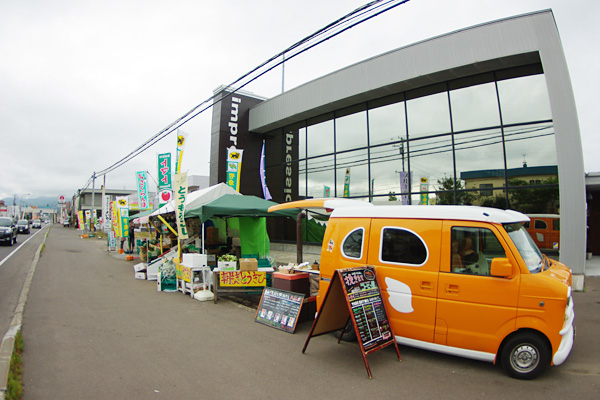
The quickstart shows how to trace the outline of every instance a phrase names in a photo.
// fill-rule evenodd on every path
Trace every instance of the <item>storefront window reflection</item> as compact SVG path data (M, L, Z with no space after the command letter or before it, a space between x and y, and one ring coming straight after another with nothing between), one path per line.
M344 197L346 177L346 172L348 171L349 184L348 197L364 197L369 195L368 174L368 151L366 149L338 154L336 158L336 197Z
M318 198L324 197L324 192L328 187L331 193L330 197L334 197L335 185L335 175L334 156L325 156L307 160L307 168L306 168L308 180L307 187L307 197Z
M307 127L307 157L311 157L328 154L334 154L334 131L333 120L329 120L315 125L311 125Z
M336 143L336 151L338 152L367 146L367 130L366 111L364 111L338 118L335 121Z
M401 102L371 109L368 111L369 127L369 137L370 145L374 146L382 144L387 144L402 139L406 139L406 124L404 102Z
M479 85L468 87L450 91L453 131L457 132L501 125L500 124L500 116L498 108L498 102L494 83L487 83Z
M504 208L508 206L521 211L558 212L558 185L557 160L553 126L544 75L535 75L495 81L493 73L474 78L469 82L450 82L445 86L437 86L420 97L412 92L406 101L403 93L393 98L380 99L366 105L337 112L337 116L322 116L315 122L307 121L307 129L300 129L299 152L299 196L323 197L328 189L330 196L343 197L346 169L350 169L350 197L378 201L408 199L415 205L427 200L429 204L476 204ZM530 198L532 194L549 196L545 204L539 204ZM422 186L421 178L426 178L427 185ZM428 194L422 197L423 187Z
M408 131L409 138L412 139L419 137L450 132L450 118L447 93L443 92L410 100L407 101L407 109Z
M499 81L498 86L503 123L510 124L551 119L551 114L548 95L544 75L534 75L523 77Z

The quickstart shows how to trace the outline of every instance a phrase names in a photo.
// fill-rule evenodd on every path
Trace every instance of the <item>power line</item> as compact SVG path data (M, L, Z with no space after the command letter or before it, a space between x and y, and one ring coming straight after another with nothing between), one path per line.
M411 0L374 0L360 7L306 37L279 53L270 58L202 102L171 123L120 160L108 167L95 173L95 178L108 174L142 153L183 125L218 102L223 100L236 91L241 89L281 64L283 61L273 62L284 55L287 62L292 58L334 37L357 25L407 2ZM94 174L85 185L86 189L93 180ZM310 42L322 36L326 36L313 43ZM273 64L260 73L257 72L269 65ZM216 98L223 93L228 93L219 99ZM286 54L292 52L291 56ZM259 74L251 77L255 73Z

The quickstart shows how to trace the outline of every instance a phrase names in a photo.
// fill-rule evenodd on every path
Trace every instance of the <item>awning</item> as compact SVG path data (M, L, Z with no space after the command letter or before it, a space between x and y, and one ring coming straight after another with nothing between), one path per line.
M262 199L255 196L237 195L226 194L211 202L194 209L186 210L186 218L195 217L199 217L202 223L214 216L225 217L240 217L244 216L261 217L265 217L282 216L296 219L297 214L302 210L296 209L289 209L271 212L269 214L269 207L278 205L278 203Z

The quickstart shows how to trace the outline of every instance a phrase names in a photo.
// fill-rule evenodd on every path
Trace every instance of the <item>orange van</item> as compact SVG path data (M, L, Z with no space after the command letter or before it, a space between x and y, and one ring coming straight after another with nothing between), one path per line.
M528 232L538 247L542 250L559 250L560 234L560 215L556 214L528 214L528 216L531 220L524 223L525 228Z
M335 269L374 265L397 343L478 360L500 363L510 376L522 379L531 379L538 376L548 365L561 365L570 353L574 338L574 311L571 293L571 271L566 266L543 255L522 225L530 218L516 211L468 206L381 206L350 199L313 199L287 203L272 207L270 211L287 208L324 209L330 213L321 252L318 304L320 308Z

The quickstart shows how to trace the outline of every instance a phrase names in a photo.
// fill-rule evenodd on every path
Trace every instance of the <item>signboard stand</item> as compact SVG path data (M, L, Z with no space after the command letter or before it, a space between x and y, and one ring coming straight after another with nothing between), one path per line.
M342 330L338 340L340 342L346 324L351 320L355 330L369 379L373 379L366 355L394 344L399 362L401 357L385 308L376 277L374 268L369 266L358 267L336 270L331 281L321 306L302 351L304 353L311 338L332 332Z

